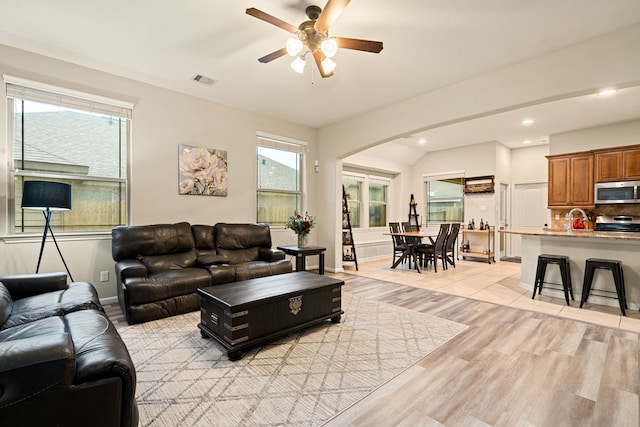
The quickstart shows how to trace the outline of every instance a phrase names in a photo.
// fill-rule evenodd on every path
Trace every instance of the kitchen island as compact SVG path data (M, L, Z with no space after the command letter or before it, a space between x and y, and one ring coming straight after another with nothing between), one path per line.
M520 286L533 292L533 286L536 272L537 258L541 254L567 255L570 260L571 279L575 298L571 305L579 308L586 259L591 258L613 259L622 261L627 299L629 309L638 309L640 301L640 239L640 232L621 232L582 230L555 230L514 229L501 231L505 233L522 235L521 275ZM594 277L593 288L615 289L612 275L609 270L598 269ZM618 307L618 300L591 295L588 302ZM546 282L561 283L559 269L552 266L547 269ZM556 291L544 286L543 294L564 298L562 291Z

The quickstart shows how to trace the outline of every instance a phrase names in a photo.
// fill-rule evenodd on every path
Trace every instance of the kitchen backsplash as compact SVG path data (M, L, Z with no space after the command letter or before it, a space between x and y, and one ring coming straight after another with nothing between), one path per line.
M599 205L592 209L583 209L589 218L589 222L585 226L585 228L590 229L594 228L596 216L601 215L613 216L618 215L640 216L640 205L636 204L620 204L618 205ZM571 210L567 209L551 209L551 224L549 224L549 228L554 229L564 229L566 214ZM578 218L582 216L578 212L574 212L573 218ZM555 220L556 215L559 215L560 220Z

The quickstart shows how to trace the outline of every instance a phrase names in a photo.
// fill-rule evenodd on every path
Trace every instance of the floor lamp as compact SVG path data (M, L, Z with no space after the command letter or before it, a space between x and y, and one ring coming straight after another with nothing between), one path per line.
M21 207L24 209L31 209L42 210L45 220L45 224L37 266L36 273L38 273L48 232L50 232L56 247L71 281L73 281L73 278L62 255L53 232L50 225L52 211L59 210L71 210L71 185L65 183L45 181L24 181L23 186L23 194Z

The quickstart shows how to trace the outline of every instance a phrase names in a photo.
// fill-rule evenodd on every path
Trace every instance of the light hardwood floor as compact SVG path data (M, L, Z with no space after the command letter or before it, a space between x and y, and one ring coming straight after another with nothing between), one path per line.
M639 342L640 314L631 308L624 319L616 308L589 305L579 310L579 301L567 308L563 300L544 296L531 300L530 291L519 288L519 264L504 262L491 264L461 260L456 268L434 273L431 268L421 274L405 268L390 270L391 259L360 263L360 272L345 266L346 271L334 276L345 278L345 288L358 295L430 314L467 325L468 329L356 404L329 421L327 426L440 426L638 426L640 418Z

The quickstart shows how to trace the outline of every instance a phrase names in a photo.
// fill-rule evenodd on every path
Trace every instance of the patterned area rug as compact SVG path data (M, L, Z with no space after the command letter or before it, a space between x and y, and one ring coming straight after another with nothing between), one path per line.
M239 361L229 362L225 350L212 339L203 339L197 326L200 313L196 312L133 326L119 324L118 329L132 356L137 372L137 396L141 426L265 426L270 425L317 426L356 402L465 329L463 325L390 305L361 298L343 291L343 315L339 324L325 323L249 350Z

